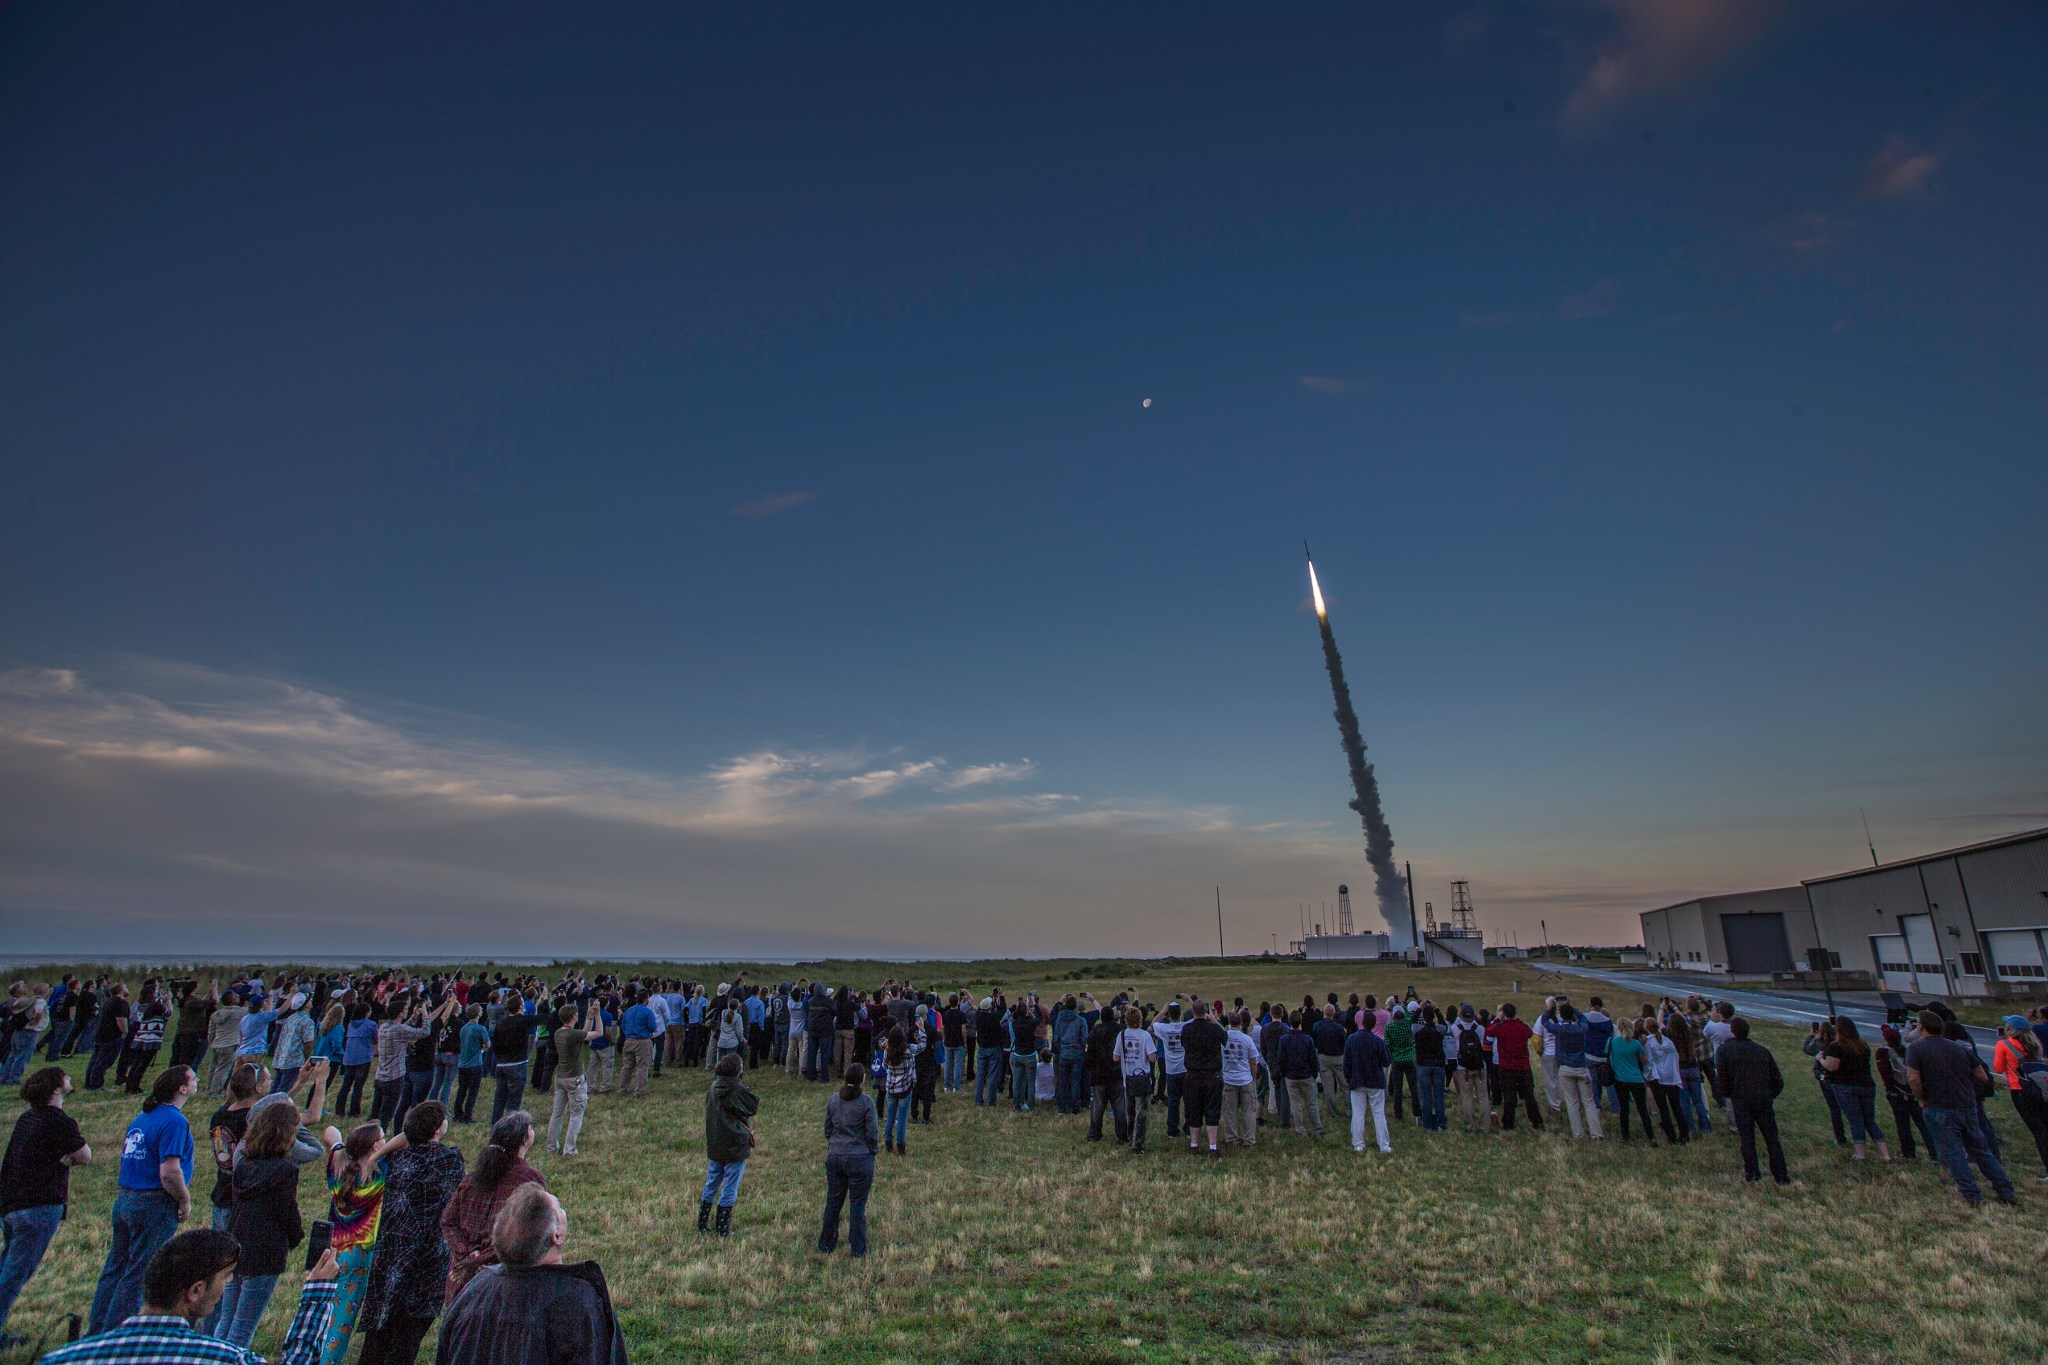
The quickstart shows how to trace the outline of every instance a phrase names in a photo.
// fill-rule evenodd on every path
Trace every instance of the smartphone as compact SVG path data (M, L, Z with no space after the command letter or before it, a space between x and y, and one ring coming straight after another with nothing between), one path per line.
M316 1219L311 1223L307 1239L307 1251L305 1267L309 1273L316 1266L331 1246L332 1224L328 1219Z

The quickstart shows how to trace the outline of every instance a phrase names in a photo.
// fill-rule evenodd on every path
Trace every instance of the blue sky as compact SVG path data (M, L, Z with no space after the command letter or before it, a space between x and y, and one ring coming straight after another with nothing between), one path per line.
M0 502L0 914L23 945L181 947L220 932L279 952L330 943L338 927L461 952L485 925L507 951L1207 951L1216 882L1244 951L1365 872L1298 553L1314 543L1397 844L1429 901L1466 876L1489 928L1618 941L1650 905L1853 866L1866 805L1883 852L1906 853L2046 823L2048 284L2038 240L2048 213L2048 17L2036 6L1586 0L1424 7L552 9L83 7L23 0L0 15L0 396L9 497Z

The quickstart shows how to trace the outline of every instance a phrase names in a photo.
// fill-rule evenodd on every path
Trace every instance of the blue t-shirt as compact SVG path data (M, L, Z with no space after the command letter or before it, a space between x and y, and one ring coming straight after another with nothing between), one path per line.
M691 1025L703 1025L705 1013L707 1001L702 997L693 995L687 1002L687 1023Z
M751 1026L759 1026L765 1021L765 1002L757 996L748 996L744 1002L744 1010L747 1021Z
M239 1045L237 1051L238 1056L261 1056L268 1051L268 1026L277 1018L279 1011L271 1010L265 1012L245 1014L239 1022Z
M481 1068L483 1054L490 1042L490 1030L480 1022L472 1021L464 1024L459 1033L459 1048L458 1066L464 1068Z
M161 1189L160 1164L173 1158L180 1161L184 1179L189 1189L193 1174L194 1146L190 1126L182 1112L174 1105L160 1105L137 1116L127 1129L119 1169L119 1184L122 1189L142 1191Z

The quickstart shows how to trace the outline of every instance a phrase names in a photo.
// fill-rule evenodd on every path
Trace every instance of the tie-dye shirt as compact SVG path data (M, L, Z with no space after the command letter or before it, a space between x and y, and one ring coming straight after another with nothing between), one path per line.
M341 1175L330 1178L332 1237L332 1245L338 1253L360 1246L367 1247L374 1244L378 1234L388 1171L386 1161L379 1160L373 1167L368 1178L357 1185L353 1193L343 1193L342 1182L353 1163L344 1164Z

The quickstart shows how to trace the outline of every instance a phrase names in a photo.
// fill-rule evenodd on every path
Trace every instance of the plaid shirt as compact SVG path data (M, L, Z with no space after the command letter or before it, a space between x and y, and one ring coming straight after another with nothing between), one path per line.
M184 1317L143 1313L130 1318L120 1326L44 1355L40 1365L265 1365L263 1356L199 1332ZM335 1281L307 1282L277 1365L317 1365L332 1314L336 1290Z
M426 1036L430 1030L393 1020L384 1022L379 1025L376 1043L374 1079L381 1082L397 1081L404 1076L406 1051L413 1042Z

